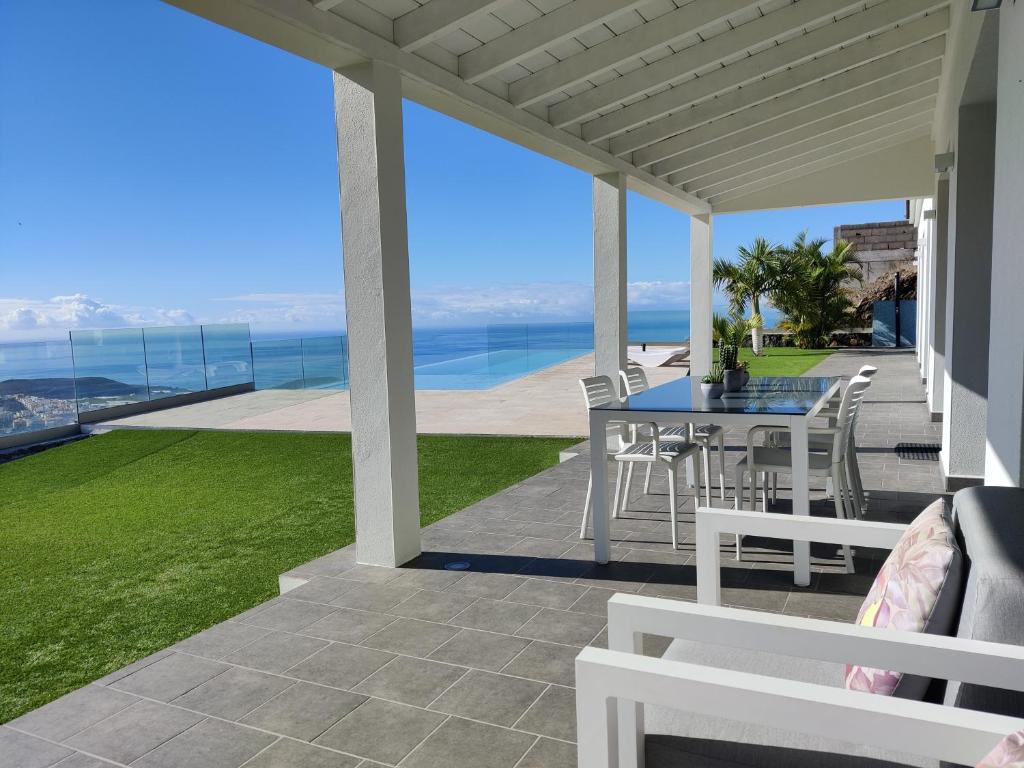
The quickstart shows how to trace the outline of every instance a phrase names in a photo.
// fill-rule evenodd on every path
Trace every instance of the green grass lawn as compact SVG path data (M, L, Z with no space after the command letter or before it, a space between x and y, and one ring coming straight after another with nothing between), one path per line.
M354 541L350 436L334 435L168 431L120 431L95 437L0 466L0 723L276 595L278 574ZM421 436L418 442L422 522L435 521L556 463L558 451L578 441L569 439Z
M798 376L820 363L832 354L833 350L823 349L805 349L781 347L773 348L763 348L761 357L755 357L749 347L740 348L740 360L749 362L750 376Z

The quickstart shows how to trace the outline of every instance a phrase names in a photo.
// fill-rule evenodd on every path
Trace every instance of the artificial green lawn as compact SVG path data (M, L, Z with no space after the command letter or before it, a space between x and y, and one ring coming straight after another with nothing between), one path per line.
M0 466L0 723L276 595L279 573L350 543L354 540L350 436L332 435L167 431L116 431ZM426 525L557 463L559 451L579 440L458 436L418 437L421 516Z
M825 349L804 349L784 347L763 348L761 357L755 357L749 347L740 348L740 361L748 361L750 376L798 376L823 361L832 354L833 350Z

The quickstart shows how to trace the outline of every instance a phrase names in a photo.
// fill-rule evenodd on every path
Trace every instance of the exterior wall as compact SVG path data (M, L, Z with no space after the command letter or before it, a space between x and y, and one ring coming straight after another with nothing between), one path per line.
M861 263L866 285L883 275L896 269L912 266L918 244L918 228L908 220L898 221L840 225L834 228L834 240L845 240L853 244L857 252L857 256Z

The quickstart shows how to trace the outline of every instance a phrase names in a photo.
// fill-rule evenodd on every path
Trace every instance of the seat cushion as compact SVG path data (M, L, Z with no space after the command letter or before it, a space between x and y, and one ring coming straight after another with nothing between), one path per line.
M1024 731L1019 731L1004 738L982 761L977 764L976 768L1024 768Z
M936 766L937 762L914 756L887 754L868 744L851 744L758 725L715 718L649 705L645 710L647 768L731 768L736 765L751 768L888 768L892 766ZM704 644L676 639L669 647L664 658L833 687L841 685L843 666L839 664Z
M857 624L894 630L949 635L957 616L961 592L962 555L956 541L949 509L944 499L938 499L921 512L907 528L879 571L857 617ZM846 669L846 687L852 690L917 699L924 699L931 679L897 672L852 665Z

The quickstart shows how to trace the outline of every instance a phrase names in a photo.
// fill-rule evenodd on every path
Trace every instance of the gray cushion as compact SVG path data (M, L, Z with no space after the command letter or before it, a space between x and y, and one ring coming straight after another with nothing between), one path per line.
M936 762L913 756L888 754L869 746L845 743L757 725L695 715L684 711L648 706L645 719L647 736L646 755L649 768L683 767L688 768L732 768L737 766L764 768L888 768L892 766L937 766ZM664 654L664 658L836 687L842 686L844 667L839 664L783 656L757 651L744 651L676 639Z
M959 530L961 547L968 564L966 589L956 632L958 637L1024 646L1024 490L1015 488L977 487L960 491L954 497L954 520ZM947 686L944 702L955 706L1019 717L1024 716L1024 693L950 682Z

